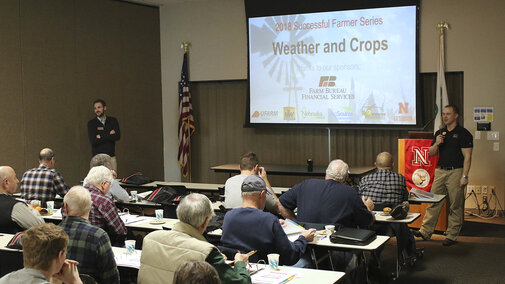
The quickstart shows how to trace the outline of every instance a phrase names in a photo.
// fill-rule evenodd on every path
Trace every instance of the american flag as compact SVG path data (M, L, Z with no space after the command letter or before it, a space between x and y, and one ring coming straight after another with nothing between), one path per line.
M178 126L179 132L178 131L179 142L178 161L182 169L183 176L187 177L189 170L190 140L190 136L194 133L195 129L192 107L190 91L189 90L188 70L187 63L187 54L185 51L181 74L181 79L179 83L179 113L180 113Z

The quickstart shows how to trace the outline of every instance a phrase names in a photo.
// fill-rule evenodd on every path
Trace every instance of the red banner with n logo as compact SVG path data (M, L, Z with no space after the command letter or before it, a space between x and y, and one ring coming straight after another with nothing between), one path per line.
M435 168L436 168L438 160L438 155L432 157L429 154L429 148L433 140L429 139L399 139L398 142L398 162L399 172L405 176L407 186L410 188L417 188L426 191L430 191L433 181Z

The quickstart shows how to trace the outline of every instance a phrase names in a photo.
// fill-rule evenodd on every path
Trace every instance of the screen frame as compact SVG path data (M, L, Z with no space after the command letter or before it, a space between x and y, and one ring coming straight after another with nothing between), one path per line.
M296 0L244 0L246 16L247 44L247 95L244 128L316 128L339 129L383 129L406 130L419 130L423 128L423 116L421 112L422 103L420 91L419 50L420 6L419 0L369 0L347 1L336 1L314 0L310 1ZM249 18L308 13L314 13L377 8L402 7L404 6L416 6L416 55L415 60L416 120L416 124L345 124L327 123L323 124L315 123L259 123L250 121L250 51Z

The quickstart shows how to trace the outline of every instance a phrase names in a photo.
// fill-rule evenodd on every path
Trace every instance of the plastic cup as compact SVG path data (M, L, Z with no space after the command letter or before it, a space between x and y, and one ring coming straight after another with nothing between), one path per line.
M155 210L156 219L159 220L161 220L163 217L164 213L163 209L159 209Z
M47 209L49 214L53 214L54 208L54 201L47 201L46 204Z
M132 200L137 201L138 196L138 192L136 191L130 191Z
M278 254L268 254L267 257L268 257L268 261L270 269L277 270L279 270L279 259L280 255Z
M335 231L335 226L333 225L326 225L325 228L326 234L329 238Z
M134 240L127 240L126 239L125 244L127 251L128 254L132 254L135 253L135 247L136 241Z

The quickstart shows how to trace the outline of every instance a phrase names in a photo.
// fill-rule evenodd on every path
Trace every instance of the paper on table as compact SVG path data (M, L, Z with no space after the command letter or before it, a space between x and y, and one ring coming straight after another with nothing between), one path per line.
M140 267L140 260L141 254L139 251L135 251L135 253L131 254L127 254L126 252L118 253L114 253L114 256L116 263L117 266L128 267L139 269Z
M280 271L272 270L267 268L260 271L259 271L251 276L252 283L255 284L278 284L283 283L287 280L295 276L297 272L293 271Z
M304 229L304 228L295 222L289 219L286 219L284 223L283 229L286 234L291 242L293 242L299 238L300 234Z
M54 217L58 217L62 218L61 208L56 210L55 210L53 214L51 215Z
M138 193L138 196L140 196L145 199L148 195L152 193L152 191L144 191L146 192Z
M137 215L123 214L125 215L121 215L120 217L123 221L125 224L129 224L136 223L142 221L146 221L147 219Z

